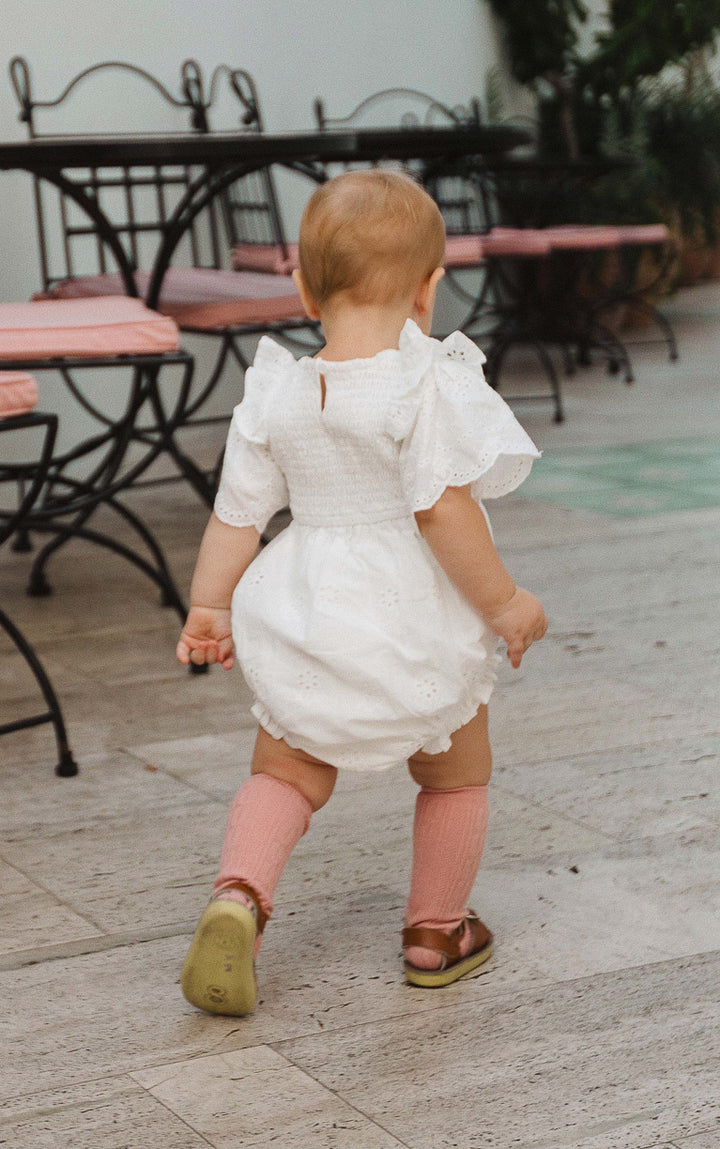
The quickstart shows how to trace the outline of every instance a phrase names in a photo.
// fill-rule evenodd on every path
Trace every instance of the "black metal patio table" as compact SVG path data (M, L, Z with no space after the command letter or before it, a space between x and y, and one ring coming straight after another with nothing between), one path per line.
M424 127L270 134L242 133L92 136L0 142L0 171L23 170L59 188L93 223L101 241L113 255L128 296L138 296L132 250L127 231L115 226L93 192L92 172L102 168L133 169L177 165L189 169L193 175L180 199L153 236L154 251L145 301L150 308L157 308L166 272L197 217L228 187L247 174L275 164L296 171L319 183L326 179L324 165L334 162L368 164L386 161L421 160L435 171L462 161L485 165L530 140L527 132L515 126L470 124L446 128ZM126 484L119 473L120 456L130 441L127 425L118 434L122 449L115 452L107 493L103 491L102 478L76 519L77 531L64 526L35 563L31 577L31 593L47 593L49 588L42 572L46 555L74 533L78 533L96 507L105 502L133 524L129 510L117 502L117 494L137 480L144 467L130 466ZM111 540L106 542L162 584L164 600L181 612L183 605L155 542L143 523L138 528L145 544L150 546L157 571L153 574L139 556ZM172 423L164 418L159 394L151 375L144 385L157 412L161 434L147 459L158 457L158 443L182 466L183 455L173 442L174 429L182 424L181 416ZM50 527L75 511L78 492L60 482L52 491ZM197 488L196 468L187 475ZM82 443L74 456L83 454ZM47 366L63 367L57 361Z
M180 242L196 217L218 195L240 177L273 164L295 170L318 181L325 179L322 165L334 162L357 163L418 159L431 162L434 169L467 157L497 157L530 140L528 132L513 125L464 125L450 128L403 128L274 134L237 133L99 136L45 139L0 143L0 170L24 170L54 184L74 200L95 224L114 256L129 295L137 295L132 260L111 220L103 213L85 179L73 180L72 169L116 168L178 164L198 168L196 177L161 232L145 302L152 308L158 304L164 275Z

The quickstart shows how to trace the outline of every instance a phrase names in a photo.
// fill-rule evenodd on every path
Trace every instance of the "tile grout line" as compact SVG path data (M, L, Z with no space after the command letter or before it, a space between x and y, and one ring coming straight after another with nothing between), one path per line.
M83 1088L115 1081L120 1081L125 1078L132 1082L133 1091L144 1089L131 1075L136 1070L126 1071L105 1073L100 1077L90 1077L77 1081L73 1081L66 1085L45 1087L33 1093L20 1093L7 1096L2 1098L2 1105L12 1102L18 1102L47 1094L51 1094L69 1089L83 1089ZM74 1103L57 1106L47 1112L62 1112L74 1108ZM7 1122L0 1113L0 1126Z
M274 1049L272 1043L265 1043L266 1047L272 1049L290 1065L316 1084L322 1089L337 1099L345 1106L358 1114L376 1128L381 1130L393 1139L397 1144L405 1149L411 1149L407 1142L403 1141L394 1133L347 1099L338 1091L325 1084L316 1077L305 1067L299 1064L286 1054Z
M600 976L609 978L635 970L648 970L667 964L720 955L720 948L699 950L693 953L665 957L652 961L644 961L594 973L584 973L579 976L543 981L521 983L496 993L489 992L480 1004L502 1005L503 999L516 1000L519 995L534 995L553 988L568 987L588 981L594 981ZM284 1057L288 1057L279 1047L285 1044L326 1036L356 1029L370 1023L363 1020L344 1025L262 1043ZM416 1008L372 1020L372 1024L379 1025L390 1024L439 1011L438 1007L429 1006L425 1008ZM449 1011L467 1007L467 1002L459 1001L447 1007ZM472 980L480 981L487 974ZM521 1003L514 1008L520 1008Z
M493 789L522 801L532 808L561 819L586 831L590 830L606 839L608 843L622 845L624 840L608 833L579 819L575 818L544 803L534 801L523 794L507 788L501 783L493 783L492 778L489 786ZM529 857L522 860L524 861L539 860ZM492 868L486 865L485 869Z
M138 944L144 944L167 938L193 934L196 924L196 919L190 921L173 923L145 930L141 929L110 933L105 932L95 937L75 939L49 946L12 952L0 956L0 971L7 972L55 961L94 954Z
M571 762L579 756L586 758L619 754L626 751L631 752L664 747L671 742L689 743L687 738L675 739L662 738L654 743L646 740L639 743L628 743L617 746L589 751L575 750L568 753L550 756L546 755L539 759L516 759L512 765L513 770L520 767L534 767L556 762L560 763ZM707 731L698 735L698 739L715 737L717 732Z
M82 913L56 893L45 886L42 882L37 880L15 863L8 860L4 854L0 851L0 861L14 870L21 875L37 889L42 891L50 897L59 905L68 910L75 916L100 932L103 937L107 932L95 921L86 914Z
M144 767L149 767L152 771L160 774L185 787L193 793L209 799L219 805L226 803L227 799L202 788L162 766L158 766L142 757L138 752L124 746L122 751ZM166 741L174 741L172 738Z
M212 1149L217 1149L217 1146L186 1120L161 1099L157 1097L149 1090L137 1083L144 1094L152 1099L154 1103L160 1105L165 1111L169 1113L178 1121L201 1139L201 1141Z

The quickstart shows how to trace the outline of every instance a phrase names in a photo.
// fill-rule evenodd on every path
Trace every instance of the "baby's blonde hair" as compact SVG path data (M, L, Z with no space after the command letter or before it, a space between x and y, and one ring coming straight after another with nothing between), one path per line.
M306 288L317 305L321 306L334 295L344 293L355 303L388 305L411 296L417 288L443 262L445 246L445 227L440 211L430 196L410 177L394 169L371 169L347 172L318 187L309 200L301 221L299 241L300 268Z

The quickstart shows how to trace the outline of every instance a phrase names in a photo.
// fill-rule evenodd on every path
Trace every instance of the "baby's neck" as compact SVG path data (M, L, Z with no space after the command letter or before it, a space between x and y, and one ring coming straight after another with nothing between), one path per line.
M397 349L401 332L407 319L417 317L406 307L394 308L346 304L322 309L321 322L326 343L319 355L329 361L340 361L359 358L369 358L386 349Z

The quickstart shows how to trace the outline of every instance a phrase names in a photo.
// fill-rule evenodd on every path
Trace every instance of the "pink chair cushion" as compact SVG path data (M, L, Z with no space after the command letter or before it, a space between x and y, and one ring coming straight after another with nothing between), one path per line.
M625 225L618 228L620 235L620 241L622 245L634 246L663 244L669 242L672 237L669 229L664 223L644 225Z
M148 309L140 300L119 296L108 298L73 300L49 300L24 303L0 303L0 359L34 360L62 356L85 357L164 353L178 349L179 339L177 326L171 319Z
M547 238L552 250L585 251L608 249L619 246L621 242L619 228L613 226L572 224L553 227L544 229Z
M24 372L0 372L0 418L4 418L24 414L34 409L38 401L38 393L37 382L33 376Z
M279 322L305 316L302 304L290 278L259 273L189 268L169 268L165 278L158 310L176 321L185 330L214 331L231 327ZM122 295L124 284L120 274L110 274L79 277L60 281L48 294L34 298L73 299ZM147 292L150 280L149 272L139 271L135 274L136 287L142 296Z
M237 271L252 271L269 273L277 275L288 275L299 266L299 245L295 243L286 244L287 256L280 244L262 244L238 243L233 246L231 254L231 261L233 269Z
M465 235L448 235L446 243L445 266L451 269L455 268L476 267L483 263L482 236L474 234Z
M551 249L546 233L546 229L495 227L482 236L482 248L484 256L488 258L541 258L549 255Z

